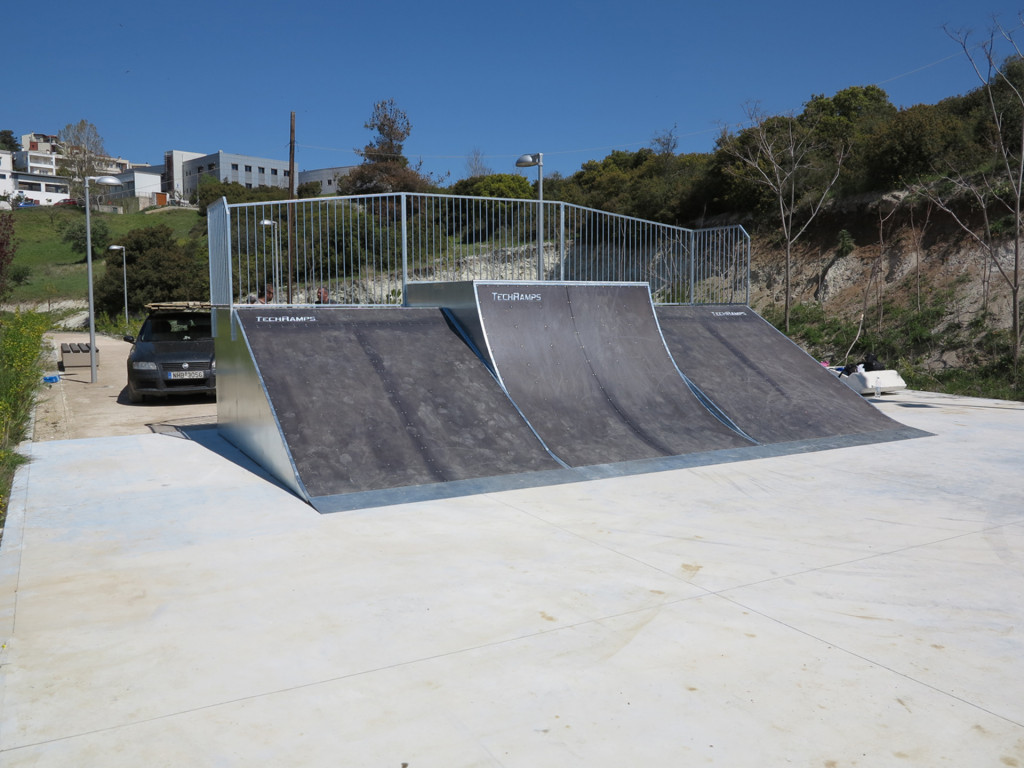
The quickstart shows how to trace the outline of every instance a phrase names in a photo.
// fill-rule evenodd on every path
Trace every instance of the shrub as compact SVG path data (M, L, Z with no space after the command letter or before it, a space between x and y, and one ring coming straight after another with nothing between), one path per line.
M5 516L9 490L15 469L24 459L14 450L24 437L42 372L41 352L43 335L50 325L47 316L35 313L16 313L0 316L0 524Z

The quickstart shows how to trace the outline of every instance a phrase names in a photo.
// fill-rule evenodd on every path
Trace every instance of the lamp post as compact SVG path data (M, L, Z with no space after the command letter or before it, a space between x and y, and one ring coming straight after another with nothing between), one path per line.
M125 332L128 333L128 325L129 321L128 314L127 278L126 267L126 255L124 246L116 245L109 246L110 251L119 250L122 252L123 268L123 292L124 296L125 326Z
M280 283L279 277L277 273L280 267L279 250L279 242L277 234L277 230L278 222L270 219L264 219L259 222L260 227L270 227L272 232L272 252L273 266L271 271L273 286L274 284L275 296Z
M516 161L515 166L520 167L538 167L538 197L539 201L537 233L538 251L538 280L543 280L543 162L543 152L533 154L523 154Z
M85 214L87 262L88 296L88 305L90 340L90 368L91 374L90 383L97 383L97 367L95 343L95 316L93 282L91 215L89 189L89 182L94 181L98 184L105 186L117 186L121 183L117 178L110 176L91 177L86 176L84 180Z

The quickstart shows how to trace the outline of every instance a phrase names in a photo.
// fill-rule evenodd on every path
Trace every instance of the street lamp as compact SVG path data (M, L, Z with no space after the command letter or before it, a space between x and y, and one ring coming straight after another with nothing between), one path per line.
M108 251L120 250L122 252L123 266L123 289L124 299L125 321L125 331L128 332L128 323L129 325L128 310L127 281L126 270L126 255L124 246L116 245L110 245Z
M538 246L538 280L543 280L543 166L543 153L537 153L533 154L523 154L516 161L515 165L518 167L538 167L538 197L539 201L538 218L538 232L537 236Z
M90 368L91 374L90 383L97 383L97 367L95 343L95 315L93 285L91 218L89 191L89 182L94 181L98 184L105 186L117 186L121 184L120 180L112 176L89 177L85 176L84 183L87 265L88 289L88 304L90 339Z

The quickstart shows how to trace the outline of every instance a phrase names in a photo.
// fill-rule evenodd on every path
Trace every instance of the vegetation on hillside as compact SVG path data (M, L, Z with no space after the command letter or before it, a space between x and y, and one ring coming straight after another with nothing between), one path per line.
M91 213L94 277L94 287L98 311L116 313L124 308L122 261L128 261L129 304L137 310L141 301L170 300L171 296L159 293L159 285L174 293L178 284L198 292L186 298L201 299L206 298L208 277L205 221L194 210L175 208L151 213L115 214L95 211ZM68 206L38 206L0 214L12 221L16 240L16 254L9 273L7 300L13 302L33 302L46 309L55 302L69 298L84 300L86 296L85 218L83 209ZM184 270L180 257L169 259L165 276L155 278L145 270L157 256L147 258L147 251L158 246L166 250L171 242L191 259ZM161 235L155 238L138 233L156 229ZM110 245L125 246L124 259L120 250L110 251ZM156 294L148 287L155 282L158 287ZM116 284L116 290L107 286L112 279ZM114 274L106 278L108 264Z
M17 445L24 439L34 401L34 395L39 385L42 369L41 358L42 338L49 325L49 319L44 315L33 313L2 313L0 317L0 528L2 528L7 508L9 490L15 469L26 459L16 452Z

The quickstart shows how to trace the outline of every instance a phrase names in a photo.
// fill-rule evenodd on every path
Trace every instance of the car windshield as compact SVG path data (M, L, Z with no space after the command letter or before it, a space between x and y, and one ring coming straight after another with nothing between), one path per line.
M138 339L143 342L184 341L208 339L212 336L210 315L201 313L162 313L148 318L141 328Z

